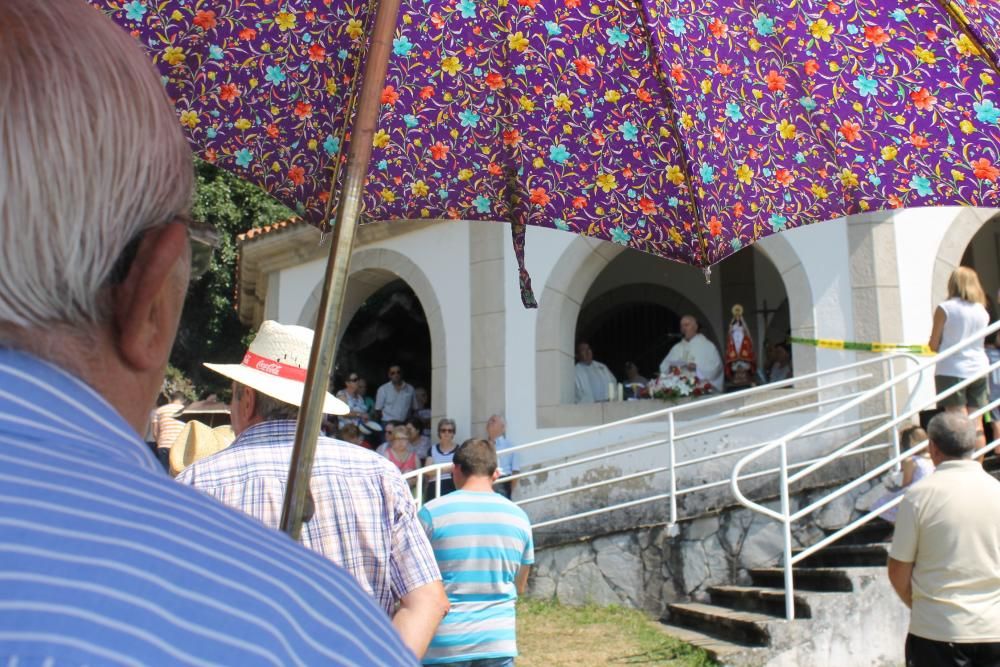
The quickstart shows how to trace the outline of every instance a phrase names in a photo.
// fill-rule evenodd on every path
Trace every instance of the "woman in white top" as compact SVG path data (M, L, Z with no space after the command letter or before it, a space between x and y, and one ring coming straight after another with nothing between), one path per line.
M447 418L442 418L438 425L439 442L430 449L430 454L424 461L425 466L436 464L452 463L456 447L455 437L456 429L456 424L454 420ZM449 466L442 469L441 476L441 496L451 492L456 489L452 476L452 468ZM436 498L436 476L430 475L427 484L426 492L424 497L428 500Z
M951 275L948 282L948 299L939 305L935 311L931 336L928 345L933 352L948 348L989 325L985 294L977 275L973 269L959 266ZM938 401L938 406L946 410L969 414L969 408L975 409L986 405L988 401L986 370L989 364L981 337L951 356L938 362L935 368L935 387L938 394L971 377L979 378L966 387ZM980 441L977 445L977 449L985 445L985 438L981 425L977 425L977 435Z

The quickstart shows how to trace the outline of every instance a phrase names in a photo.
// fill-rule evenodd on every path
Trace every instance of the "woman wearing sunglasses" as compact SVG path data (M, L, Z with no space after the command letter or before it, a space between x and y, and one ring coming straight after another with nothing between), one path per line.
M424 461L425 466L436 464L451 464L457 444L455 439L456 429L456 424L454 420L447 418L442 418L438 425L439 442L431 448L430 455ZM452 469L450 465L441 471L441 495L448 494L456 489L452 476ZM424 497L428 500L436 498L436 478L432 475L426 485Z

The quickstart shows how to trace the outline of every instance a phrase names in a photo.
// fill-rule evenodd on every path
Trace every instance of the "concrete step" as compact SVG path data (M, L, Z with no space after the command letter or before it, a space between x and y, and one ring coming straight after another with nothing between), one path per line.
M733 664L737 656L745 656L751 653L765 651L762 648L740 643L728 641L713 635L705 633L689 628L662 621L656 627L665 634L702 649L713 659L719 663L725 665Z
M785 617L785 594L783 589L748 586L726 585L709 587L708 591L712 604L726 607L736 610L758 612L781 618ZM796 618L812 618L811 609L806 599L797 595L793 595Z
M774 616L748 611L741 611L710 604L692 602L690 603L675 603L668 605L669 620L671 624L693 629L697 631L717 637L726 641L751 646L763 647L768 645L769 635L766 623L777 620Z
M893 525L883 520L876 518L857 528L847 535L843 536L834 543L835 545L856 544L863 544L882 543L891 541L893 530Z
M841 591L848 592L854 590L852 581L844 569L831 567L803 568L795 567L793 573L795 590L812 591ZM784 589L784 572L781 567L773 568L757 568L749 570L750 575L753 585L768 588L775 588Z
M876 567L887 565L889 542L866 544L842 544L838 542L828 546L796 563L796 568L803 567L837 567L870 566ZM802 549L796 549L792 553L800 553Z

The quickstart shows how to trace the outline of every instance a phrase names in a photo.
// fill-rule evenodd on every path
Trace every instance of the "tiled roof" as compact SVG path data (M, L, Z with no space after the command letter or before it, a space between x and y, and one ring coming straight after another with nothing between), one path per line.
M251 229L244 233L237 236L237 241L240 242L246 241L279 231L286 228L304 223L302 219L297 217L286 219L273 224Z

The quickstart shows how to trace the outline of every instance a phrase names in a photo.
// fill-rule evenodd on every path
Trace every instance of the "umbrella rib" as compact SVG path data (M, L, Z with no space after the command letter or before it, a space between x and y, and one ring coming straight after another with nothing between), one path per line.
M354 59L354 74L351 81L347 104L344 110L344 121L340 127L338 147L333 166L329 190L329 195L323 217L319 225L321 231L329 229L329 221L335 201L334 195L340 176L342 157L346 140L347 131L350 121L350 116L356 105L358 82L360 78L362 59L367 50L359 47ZM370 38L370 29L376 7L377 0L368 0L366 19L364 34ZM339 206L339 197L336 202Z
M992 56L978 36L969 28L968 23L963 15L950 0L934 0L955 22L964 35L970 40L985 61L998 76L1000 76L1000 66Z
M664 102L671 121L668 125L672 136L676 144L681 168L686 178L688 198L695 219L693 225L697 234L701 252L701 266L705 272L706 282L710 282L710 264L708 256L708 244L704 236L703 223L703 217L694 192L694 183L684 148L684 143L677 125L678 120L673 102L671 88L661 68L658 60L655 56L656 51L649 25L649 17L642 0L634 0L641 16L640 25L646 45L649 52L654 74L665 93Z

